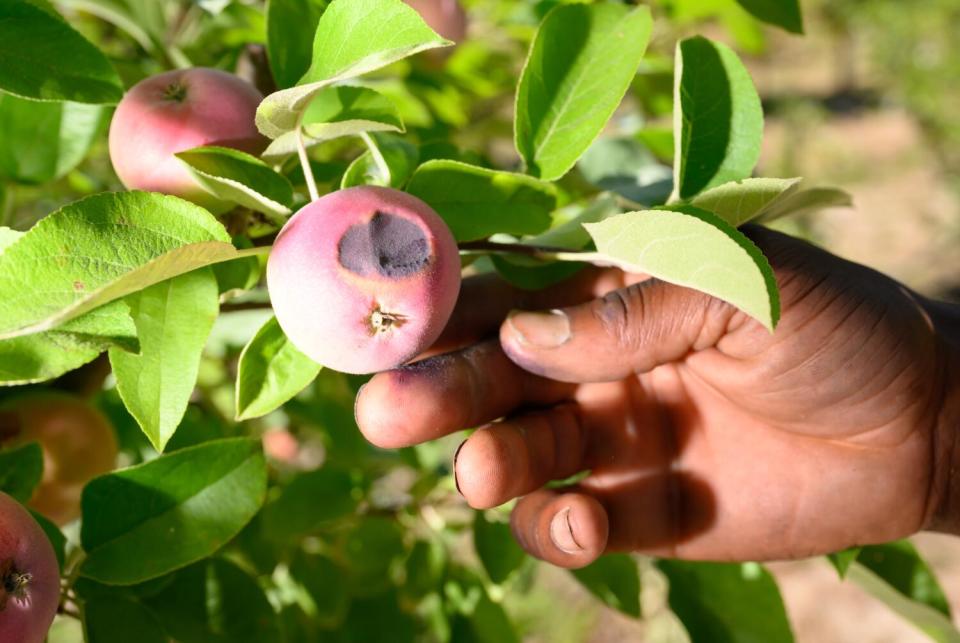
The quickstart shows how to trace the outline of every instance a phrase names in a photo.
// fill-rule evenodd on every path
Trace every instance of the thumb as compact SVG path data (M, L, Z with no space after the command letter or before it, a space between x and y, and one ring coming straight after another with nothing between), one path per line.
M501 346L511 360L526 370L542 376L567 382L593 382L614 381L632 374L647 372L658 366L681 358L692 350L701 350L715 345L728 329L738 312L735 308L704 293L654 279L647 280L613 291L603 297L577 306L540 312L512 311L500 328Z

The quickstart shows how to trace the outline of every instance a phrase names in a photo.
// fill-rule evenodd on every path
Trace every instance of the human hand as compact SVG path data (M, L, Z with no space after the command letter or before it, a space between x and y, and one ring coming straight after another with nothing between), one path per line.
M466 347L375 376L357 396L357 420L364 435L376 445L391 448L415 444L488 422L462 445L454 461L458 488L473 508L493 507L519 497L511 521L516 539L532 555L564 567L584 566L605 551L627 550L687 559L754 560L802 557L901 537L937 524L948 487L954 416L944 416L958 392L956 345L948 347L923 300L889 278L784 235L757 227L747 229L775 268L782 299L782 319L773 334L733 307L696 291L612 270L588 270L571 282L537 293L521 293L488 276L465 281L458 307L437 348ZM546 490L545 483L588 469L590 474L571 488ZM554 312L506 313L513 308L564 308Z

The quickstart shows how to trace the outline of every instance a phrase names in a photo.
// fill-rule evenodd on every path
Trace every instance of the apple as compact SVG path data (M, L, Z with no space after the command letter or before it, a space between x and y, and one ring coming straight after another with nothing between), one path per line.
M445 39L458 43L466 39L467 29L467 17L465 11L457 0L404 0L409 6L416 10L431 29Z
M7 447L21 445L30 442L38 442L43 450L44 464L43 478L28 505L33 509L59 525L67 524L80 516L80 500L83 488L92 478L108 472L114 468L118 450L115 433L110 423L105 416L82 399L61 393L49 392L34 392L4 400L0 407L0 446Z
M25 508L8 495L0 493L0 641L7 643L43 643L58 609L60 590L58 563L53 548L44 532Z
M183 164L174 154L199 146L214 145L233 148L256 155L263 151L267 142L255 127L255 112L263 97L253 86L236 76L216 69L194 68L167 72L144 79L129 90L118 105L111 123L109 135L109 153L116 173L125 187L175 195L194 202L216 213L227 211L232 205L216 198L197 183Z
M458 249L448 226L426 203L406 193L384 187L362 186L333 192L304 207L288 221L276 239L267 264L267 281L273 307L281 327L296 348L327 368L354 374L377 372L399 366L423 352L436 340L449 318L460 290L460 265Z

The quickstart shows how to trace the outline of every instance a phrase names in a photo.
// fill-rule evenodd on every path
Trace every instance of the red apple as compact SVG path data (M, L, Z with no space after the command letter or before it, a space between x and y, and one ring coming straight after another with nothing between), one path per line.
M109 136L109 150L114 169L125 187L175 195L187 199L218 213L229 209L230 204L216 198L197 184L183 164L174 154L199 146L215 145L233 148L258 155L267 143L255 126L255 112L263 97L253 86L238 77L216 69L194 68L163 73L143 80L130 89L118 105L111 124Z
M295 346L322 365L347 373L369 373L393 368L407 362L425 350L436 340L449 318L460 288L460 263L457 245L445 223L426 203L406 193L383 187L363 186L333 192L303 208L286 223L273 246L267 266L267 281L273 307L280 325Z
M0 641L7 643L43 643L58 609L60 589L58 563L52 547L47 537L32 516L18 503L6 494L0 493Z

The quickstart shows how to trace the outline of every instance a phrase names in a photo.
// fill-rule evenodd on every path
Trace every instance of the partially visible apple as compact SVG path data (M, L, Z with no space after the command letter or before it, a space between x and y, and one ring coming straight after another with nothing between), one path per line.
M110 471L114 468L118 450L114 430L105 416L82 399L67 394L50 392L33 392L4 400L0 407L0 446L8 447L37 441L43 449L44 465L43 479L28 504L33 509L59 525L67 524L80 516L80 501L83 488L92 478Z
M8 495L0 493L0 641L7 643L43 643L58 609L60 590L58 563L52 546L43 531L28 511Z
M216 198L198 184L175 154L198 146L213 145L233 148L257 155L264 150L267 142L254 125L256 110L263 97L253 86L236 76L216 69L193 68L167 72L144 79L129 90L119 104L113 117L109 134L109 150L114 169L125 187L175 195L187 199L218 213L229 210L230 204Z
M410 6L416 10L427 24L438 34L444 38L458 43L466 39L467 29L467 17L465 12L458 0L403 0Z

